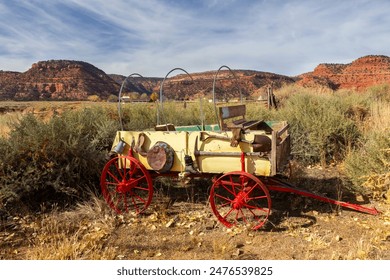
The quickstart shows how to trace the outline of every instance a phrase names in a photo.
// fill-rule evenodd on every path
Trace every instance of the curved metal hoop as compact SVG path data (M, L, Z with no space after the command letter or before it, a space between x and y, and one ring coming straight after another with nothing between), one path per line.
M160 106L160 110L158 110L157 111L157 124L160 124L160 111L161 109L162 120L164 118L163 107L163 86L165 81L169 75L171 73L177 70L180 70L184 72L191 78L192 82L194 82L194 81L191 75L185 70L181 68L175 68L171 70L166 74L166 75L163 80L160 86Z
M137 73L133 73L131 74L125 78L125 79L122 83L118 96L118 111L120 123L121 128L122 132L124 130L123 127L122 117L121 108L121 103L122 91L124 87L124 86L128 79L132 77L137 76L144 79L150 86L152 89L152 84L146 79L141 75Z
M225 68L228 69L235 79L236 79L240 95L240 102L243 103L242 93L238 78L237 77L233 71L227 66L226 65L222 65L217 71L214 76L212 92L213 96L213 101L215 113L217 124L218 122L218 114L216 105L215 90L216 80L217 82L217 77L221 69Z

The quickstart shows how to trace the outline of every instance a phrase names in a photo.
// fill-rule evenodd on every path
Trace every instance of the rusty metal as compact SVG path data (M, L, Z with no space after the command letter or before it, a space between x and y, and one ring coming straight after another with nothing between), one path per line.
M214 135L210 135L209 133L202 131L200 135L200 139L201 141L205 141L209 139L214 139L226 141L232 142L232 138L226 136ZM241 142L251 144L253 143L253 141L249 141L244 139L240 139L239 142Z
M166 143L161 141L158 141L147 153L146 157L147 157L148 164L150 165L152 169L158 172L163 173L170 171L173 165L174 157L174 152L172 148Z
M144 133L140 133L138 137L137 143L134 148L134 151L143 156L147 156L147 151L142 150L144 149L143 147L146 139L146 135Z
M241 164L241 171L244 172L246 171L245 164L245 153L243 152L242 151L240 160Z

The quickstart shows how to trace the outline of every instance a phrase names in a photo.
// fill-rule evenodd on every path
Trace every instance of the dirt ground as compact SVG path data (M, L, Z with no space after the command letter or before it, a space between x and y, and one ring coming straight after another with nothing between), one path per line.
M92 201L67 211L58 211L3 219L0 232L0 259L155 259L173 260L220 259L233 260L238 259L297 260L320 259L332 260L345 259L353 260L358 259L390 259L390 205L383 201L376 201L366 204L362 196L349 193L344 190L342 200L376 207L382 214L375 216L339 208L333 205L290 194L272 193L273 208L267 224L257 231L242 226L229 229L223 226L212 213L207 201L207 186L193 190L183 188L157 189L152 204L144 214L136 216L132 214L116 215L112 212L101 198L97 197ZM312 185L314 191L334 198L335 193L340 193L340 187L336 190L338 179L333 170L313 168L309 177L300 182L305 185Z
M77 205L74 209L56 210L54 206L42 205L41 212L32 214L13 216L0 212L0 259L177 259L189 260L194 259L268 259L272 260L343 259L390 259L390 202L383 199L375 201L347 190L337 167L327 168L314 167L295 171L297 178L291 178L293 184L316 193L371 207L375 206L382 214L375 216L339 208L333 205L290 194L272 192L272 212L266 225L256 231L243 227L227 228L217 221L210 208L207 197L210 185L207 181L191 189L173 187L169 189L157 186L152 203L144 214L136 216L131 214L117 215L109 208L99 194L90 201ZM14 112L20 112L21 108L15 108ZM43 115L47 115L46 109L42 109ZM22 104L29 110L28 104Z

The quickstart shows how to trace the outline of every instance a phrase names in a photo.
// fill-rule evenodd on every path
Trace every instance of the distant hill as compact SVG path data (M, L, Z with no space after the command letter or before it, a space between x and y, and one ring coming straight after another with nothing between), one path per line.
M119 85L111 78L101 70L90 64L82 61L58 60L51 60L47 61L41 61L33 64L29 70L23 73L0 71L0 99L27 100L51 99L54 100L84 100L91 95L97 95L102 98L106 98L111 94L116 94L119 90Z
M118 95L121 84L127 77L115 74L108 75L88 62L67 60L49 60L34 63L28 71L22 72L0 71L0 100L87 100L89 96L94 95L99 96L103 101L111 95ZM336 64L324 63L319 65L311 72L302 74L296 77L290 77L273 73L249 70L233 70L237 80L229 70L219 71L216 87L217 98L231 98L238 97L240 90L243 97L255 99L264 92L266 87L278 88L284 85L294 83L306 87L326 87L334 90L348 88L360 90L376 84L390 83L390 57L379 55L368 55L347 64ZM198 73L190 73L191 78L185 74L181 74L167 78L163 86L163 94L165 98L179 100L195 99L199 96L211 97L215 71L209 71ZM141 94L145 93L149 95L153 92L159 93L163 78L155 77L141 77L135 76L129 78L123 90L124 94L135 92Z
M248 70L234 70L234 75L228 70L221 70L218 74L215 85L216 99L237 98L240 96L240 91L244 98L258 98L259 92L263 92L267 86L273 85L274 88L280 88L282 85L294 83L293 79L286 76L264 72ZM212 97L213 84L216 72L214 71L206 71L208 72L190 73L191 77L186 74L181 74L171 77L164 82L163 89L164 98L179 100L187 100L196 99L200 96L210 98ZM156 90L160 91L160 83Z
M390 83L390 57L379 55L370 55L359 58L349 64L334 64L324 63L319 65L311 72L300 75L297 83L300 85L309 87L316 86L323 86L328 87L334 90L341 89L352 89L361 90L374 85L386 83Z
M160 83L163 79L164 78L145 77L141 77L137 75L133 75L131 74L130 73L131 77L128 77L122 75L114 74L109 74L110 77L121 86L124 81L127 78L126 82L124 85L123 93L136 92L140 94L145 93L150 94L153 92L157 92L157 88L158 88ZM117 91L116 96L118 93Z

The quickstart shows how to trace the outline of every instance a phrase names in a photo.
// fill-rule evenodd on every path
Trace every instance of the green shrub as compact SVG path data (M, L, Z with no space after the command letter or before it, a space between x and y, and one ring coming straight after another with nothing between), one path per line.
M362 145L357 149L354 150L349 153L345 160L345 169L348 176L356 188L360 188L364 187L367 189L371 189L371 193L375 196L381 196L390 190L390 131L386 132L373 132L367 136L367 138L362 141Z
M85 198L89 192L99 186L99 178L102 167L106 160L107 149L111 147L112 139L117 129L117 123L107 118L107 113L102 109L95 108L66 112L60 116L55 116L47 122L40 121L32 114L26 115L13 127L7 138L1 138L0 159L0 204L11 210L22 205L30 209L36 209L41 203L52 202L70 202Z
M390 102L390 84L384 83L386 84L375 85L368 88L367 88L365 93L369 95L372 99L379 101L386 102Z
M122 121L124 130L137 130L150 129L156 125L156 104L152 103L127 103L121 105L121 109Z
M355 145L360 136L360 134L356 121L350 117L348 113L352 105L347 100L334 95L322 94L324 95L303 93L301 94L296 94L287 99L283 107L274 114L275 119L286 120L290 125L290 132L292 136L292 152L295 158L306 164L320 163L323 165L333 162L341 161L344 157L349 148Z

